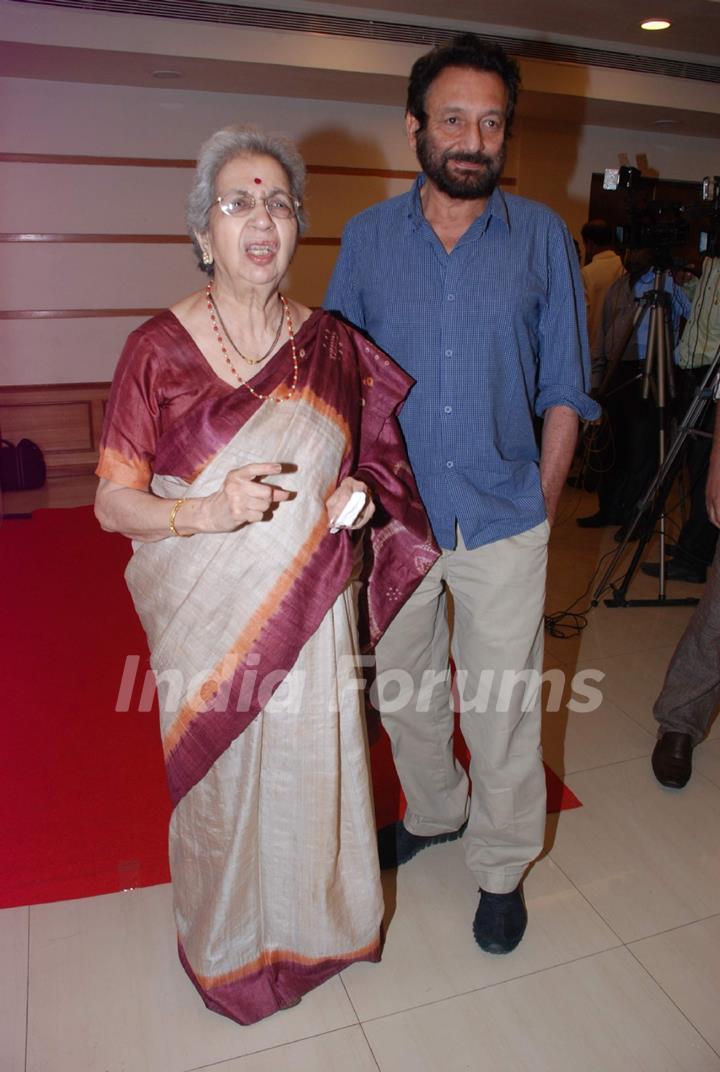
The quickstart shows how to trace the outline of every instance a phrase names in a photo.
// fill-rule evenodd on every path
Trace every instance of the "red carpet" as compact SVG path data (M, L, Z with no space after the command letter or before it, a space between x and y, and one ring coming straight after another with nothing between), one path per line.
M75 509L37 511L31 520L7 520L0 529L0 580L2 627L3 739L0 787L0 856L0 908L95 895L168 881L167 826L170 809L164 778L156 709L138 713L138 688L130 712L114 711L126 655L140 655L139 681L148 667L145 639L121 576L131 548L126 538L101 533L88 507ZM373 777L379 826L400 816L402 801L386 736L381 734L372 746ZM548 811L578 806L580 801L548 770Z

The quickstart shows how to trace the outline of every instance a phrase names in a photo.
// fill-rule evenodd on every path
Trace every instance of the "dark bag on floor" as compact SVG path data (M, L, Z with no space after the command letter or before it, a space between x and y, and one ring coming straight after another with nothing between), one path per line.
M27 490L43 487L46 479L46 464L41 450L35 443L25 437L17 445L0 438L0 488L4 491Z

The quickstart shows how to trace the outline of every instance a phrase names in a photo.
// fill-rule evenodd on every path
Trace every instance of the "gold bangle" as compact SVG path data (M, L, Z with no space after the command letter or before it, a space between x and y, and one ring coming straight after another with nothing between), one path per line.
M186 498L179 498L174 504L169 517L169 528L172 535L177 537L188 538L192 535L192 533L184 534L178 532L175 523L177 514L181 506L186 502Z

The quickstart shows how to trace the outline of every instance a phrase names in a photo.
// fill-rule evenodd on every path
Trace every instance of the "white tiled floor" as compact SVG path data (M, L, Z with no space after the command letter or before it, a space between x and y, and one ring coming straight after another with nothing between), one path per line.
M0 962L3 966L0 976L0 1052L7 1063L8 1070L23 1069L25 1057L28 977L28 942L29 908L12 908L0 912Z
M381 965L357 964L289 1010L247 1029L206 1011L177 962L169 887L0 912L0 1072L231 1072L545 1072L720 1072L720 721L695 754L695 772L688 788L677 793L659 788L648 767L656 728L650 712L670 655L690 612L687 608L610 609L599 605L580 640L548 640L548 663L572 674L587 667L605 671L603 704L592 714L562 710L546 715L543 738L546 758L584 804L548 822L547 852L526 879L529 931L517 951L500 959L479 952L471 933L477 893L463 862L461 842L437 847L386 877L387 943ZM548 611L556 610L583 591L599 555L613 546L608 532L580 532L571 515L554 533ZM653 596L655 585L638 576L629 595ZM676 585L678 595L698 595L698 587Z

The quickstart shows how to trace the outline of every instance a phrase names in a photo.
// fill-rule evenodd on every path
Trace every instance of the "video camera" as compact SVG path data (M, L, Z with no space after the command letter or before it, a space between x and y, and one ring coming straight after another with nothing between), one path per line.
M701 201L695 205L688 205L677 202L665 202L644 196L654 184L654 180L643 179L639 169L631 166L623 166L616 169L606 169L604 173L603 190L625 192L627 199L627 220L615 227L617 243L624 249L647 249L651 251L654 264L662 268L674 266L673 249L686 244L690 239L690 220L700 220L706 227L699 232L698 251L711 257L720 255L720 176L709 176L702 180Z

